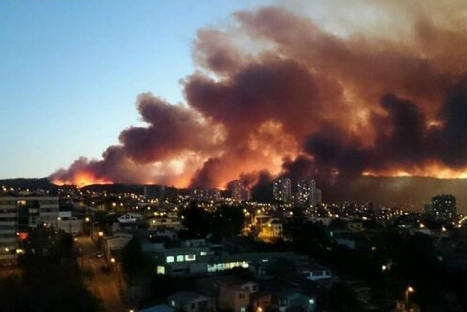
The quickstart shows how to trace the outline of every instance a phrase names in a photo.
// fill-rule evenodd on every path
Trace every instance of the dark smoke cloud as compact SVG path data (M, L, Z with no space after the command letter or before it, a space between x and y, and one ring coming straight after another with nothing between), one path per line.
M429 161L440 160L448 167L462 169L467 166L467 140L466 136L467 122L467 103L464 78L462 83L458 82L451 88L439 113L441 125L435 127L427 128L424 115L413 102L399 98L392 94L387 94L382 97L380 103L382 109L386 112L386 116L374 116L372 120L377 131L376 140L372 146L365 146L354 137L337 127L329 125L308 137L304 144L304 149L312 158L298 157L293 163L286 163L286 170L290 176L296 175L297 171L301 173L309 172L315 168L325 169L323 173L329 173L333 168L345 175L358 175L367 170L376 170L396 168L409 168L418 166Z
M285 174L296 180L314 177L325 185L345 185L348 179L355 179L365 173L384 175L400 171L415 175L438 176L433 166L457 174L466 170L466 41L465 28L457 27L458 17L455 23L440 23L440 14L428 15L424 12L410 13L415 21L404 26L406 37L393 36L380 30L381 37L359 33L340 35L325 30L309 19L292 13L280 7L268 7L253 11L234 12L234 23L226 28L205 28L199 30L194 45L193 56L199 70L183 80L183 91L188 105L172 105L150 94L143 94L138 99L137 108L145 125L123 130L119 137L120 145L108 147L101 160L79 159L68 168L57 171L51 178L63 181L73 181L78 174L87 171L93 178L118 182L145 182L174 184L178 186L223 187L228 181L239 178L260 196L269 187L272 177ZM384 2L375 2L376 7L386 8ZM405 1L396 1L395 7L402 7Z
M220 129L206 120L196 110L178 105L172 105L161 99L147 93L139 96L137 102L137 107L142 119L147 125L143 127L131 127L122 131L119 137L121 145L109 147L102 155L103 160L92 160L82 157L77 160L67 169L61 169L50 176L52 180L64 183L88 183L93 181L155 183L176 183L179 178L187 179L181 174L177 173L166 164L159 164L164 160L179 156L184 153L192 152L197 154L190 157L196 160L197 155L213 153L222 139ZM184 169L189 174L196 170L190 166L200 166L187 160Z
M146 163L154 161L159 161L185 150L206 151L214 147L216 142L213 139L215 129L210 125L203 121L202 117L194 110L177 105L172 105L150 94L141 94L138 99L138 109L142 119L150 126L142 127L132 127L121 132L119 139L128 155L130 157L137 162Z

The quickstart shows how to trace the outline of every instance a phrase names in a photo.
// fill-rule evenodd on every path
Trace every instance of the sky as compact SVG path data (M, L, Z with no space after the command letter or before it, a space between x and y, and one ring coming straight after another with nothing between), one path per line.
M232 179L239 179L249 188L278 176L289 176L295 180L316 178L324 184L333 185L363 177L395 177L418 176L440 179L467 177L466 132L466 10L464 0L393 0L317 1L6 1L0 2L0 109L1 113L0 140L6 151L0 154L0 178L47 176L57 184L124 183L153 183L187 187L224 188Z
M124 128L139 122L135 104L138 93L150 91L174 103L184 101L179 80L194 70L191 49L198 29L206 25L222 23L235 9L256 7L264 2L256 1L56 1L25 1L8 0L0 2L0 141L3 151L0 155L0 178L33 177L45 177L58 168L67 166L80 155L98 159L107 146L118 143L118 133Z

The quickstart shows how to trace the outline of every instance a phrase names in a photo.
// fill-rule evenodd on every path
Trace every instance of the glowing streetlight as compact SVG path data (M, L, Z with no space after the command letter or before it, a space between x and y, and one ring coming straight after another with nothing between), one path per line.
M99 231L98 234L99 237L103 237L104 235L105 234L101 231Z
M409 295L415 291L415 289L411 286L409 285L406 289L405 293L406 301L406 307L408 310L409 306Z
M113 258L110 259L111 263L115 263L116 262L115 258L111 257Z
M387 270L388 269L386 265L383 264L381 267L381 268L383 272Z
M419 225L419 229L420 228L422 229L426 227L425 226L423 223L420 223Z
M90 218L89 217L85 217L85 222L88 222L86 223L90 222Z

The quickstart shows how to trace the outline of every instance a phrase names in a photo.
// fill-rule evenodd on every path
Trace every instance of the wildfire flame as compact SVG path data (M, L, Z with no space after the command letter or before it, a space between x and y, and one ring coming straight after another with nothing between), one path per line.
M113 184L113 182L109 180L100 178L96 178L92 173L83 171L76 174L72 179L68 180L62 180L58 179L53 181L53 183L60 186L65 185L75 185L80 188L84 187L88 185L99 184Z
M364 176L383 177L408 177L412 176L425 177L431 177L441 179L467 179L467 168L459 169L451 169L443 166L437 163L430 163L425 166L407 169L394 169L378 171L365 171L361 174Z

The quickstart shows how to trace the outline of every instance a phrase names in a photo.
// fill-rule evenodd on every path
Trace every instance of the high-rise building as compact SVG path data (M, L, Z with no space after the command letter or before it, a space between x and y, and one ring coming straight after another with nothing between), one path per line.
M321 189L316 189L316 204L322 204L322 193Z
M297 183L297 187L296 198L297 202L301 203L302 204L309 203L313 205L315 205L319 203L321 203L321 190L317 189L315 180L311 179L313 180L304 180Z
M301 181L297 183L297 189L296 196L295 198L298 203L303 204L307 203L310 199L311 189L311 185L309 181Z
M235 200L240 201L242 200L242 186L239 180L234 180L228 183L228 188L231 194L231 198Z
M439 195L432 197L432 199L431 212L437 217L445 218L449 218L453 217L457 215L456 200L456 198L452 195Z
M164 197L165 193L165 186L155 185L145 185L143 190L145 199L151 199L160 198Z
M232 200L233 199L239 201L246 201L250 199L251 198L251 194L249 189L243 186L241 182L238 180L234 180L228 183L228 188L230 192Z
M0 262L15 262L18 251L18 240L21 239L28 229L36 227L38 224L43 223L51 225L58 229L59 225L59 202L58 197L40 196L0 196Z
M288 178L279 178L273 181L273 198L276 200L284 202L289 202L292 198L292 189L291 180Z
M198 200L203 201L218 201L220 198L220 191L217 189L208 189L200 188L196 188L192 190L192 197Z

